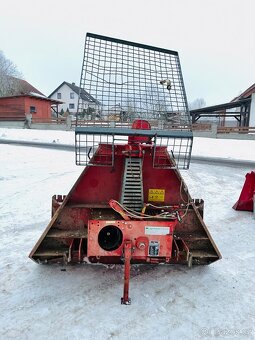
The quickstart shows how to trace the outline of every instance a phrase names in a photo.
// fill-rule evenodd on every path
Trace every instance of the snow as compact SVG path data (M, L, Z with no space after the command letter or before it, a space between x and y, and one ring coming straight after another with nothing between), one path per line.
M230 159L239 160L255 161L255 140L241 140L225 139L203 138L199 137L195 137L194 140L192 152L192 156L215 157Z
M40 94L36 92L30 92L29 94L34 96L37 97L43 98L46 99L50 99L44 95Z
M46 130L18 129L4 128L0 128L0 140L3 139L13 140L28 141L38 142L51 143L57 143L74 145L74 132L72 131L68 131Z
M195 137L194 139L192 153L193 156L211 157L225 158L235 160L246 160L255 161L255 140L242 140L220 139L207 138ZM0 140L13 140L30 141L48 143L67 144L74 145L74 132L72 131L37 130L23 129L0 128Z
M119 266L106 267L87 265L65 267L66 271L61 271L62 267L37 265L27 257L29 253L50 220L51 198L52 194L67 194L83 168L76 166L73 152L0 144L0 220L1 242L0 281L0 339L128 339L133 338L156 339L255 339L254 275L255 264L255 220L253 214L248 212L237 212L231 208L239 196L244 180L245 174L254 169L221 165L192 163L189 171L183 171L182 174L193 197L205 199L205 221L214 239L224 258L209 266L188 268L181 266L132 266L130 288L131 306L124 306L119 303L123 288L123 267ZM254 160L254 141L224 141L201 139L195 138L194 152L204 155L239 158L250 160ZM0 129L0 138L44 141L45 142L73 143L73 132ZM241 144L248 149L240 155Z

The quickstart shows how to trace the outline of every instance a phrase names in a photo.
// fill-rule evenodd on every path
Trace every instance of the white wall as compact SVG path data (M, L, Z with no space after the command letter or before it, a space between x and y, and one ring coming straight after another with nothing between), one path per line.
M65 103L59 105L59 113L62 109L65 111L66 111L68 107L70 113L76 113L77 111L78 100L78 96L75 92L74 93L70 87L65 84L60 88L59 87L58 91L53 94L50 98L62 101ZM70 94L72 91L74 94L74 99L70 99ZM70 109L69 106L70 103L74 104L74 109ZM61 93L61 99L57 98L57 93Z
M251 101L250 114L249 126L251 127L255 127L255 93L253 93L251 99L252 97Z
M59 100L64 102L64 103L59 105L59 113L63 108L64 112L66 112L68 107L70 113L75 113L76 115L78 103L78 99L79 95L72 91L72 90L68 85L64 84L63 86L59 88L57 92L53 92L55 93L49 98ZM99 106L96 104L90 103L86 101L82 101L82 104L79 111L83 111L83 109L87 109L88 107L89 106L94 109L99 110ZM70 109L69 106L70 103L74 104L74 109ZM70 99L70 93L74 93L74 99ZM61 93L61 99L57 97L57 93Z

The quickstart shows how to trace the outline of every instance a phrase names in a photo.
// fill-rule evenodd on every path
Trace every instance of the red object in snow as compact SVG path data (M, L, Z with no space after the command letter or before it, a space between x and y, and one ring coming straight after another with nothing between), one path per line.
M247 173L245 182L239 198L238 200L233 207L233 209L237 210L248 211L253 211L253 206L254 204L253 199L255 192L255 172L251 170L251 173Z
M210 234L203 221L203 199L192 199L182 177L176 166L176 161L167 149L170 138L167 133L158 146L157 137L154 131L150 129L150 124L142 119L133 122L132 129L122 129L122 133L116 128L118 138L125 136L124 140L115 138L109 141L113 133L111 129L100 128L100 126L76 128L77 161L83 154L88 161L87 166L67 196L55 195L53 199L52 210L52 219L30 254L30 258L39 263L47 263L78 264L82 263L97 264L124 264L124 288L121 303L128 305L131 301L129 294L130 268L131 264L163 264L206 265L218 260L221 256ZM92 134L91 141L98 141L97 136L100 135L98 148L94 143L91 147L85 143Z

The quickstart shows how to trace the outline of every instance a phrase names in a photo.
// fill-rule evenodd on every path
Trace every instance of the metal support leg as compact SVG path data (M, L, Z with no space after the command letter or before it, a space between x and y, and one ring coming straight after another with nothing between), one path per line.
M131 300L129 297L129 290L130 272L130 267L131 255L132 245L130 240L126 240L124 244L124 266L125 264L124 271L124 291L123 296L121 299L121 304L129 305L131 304Z

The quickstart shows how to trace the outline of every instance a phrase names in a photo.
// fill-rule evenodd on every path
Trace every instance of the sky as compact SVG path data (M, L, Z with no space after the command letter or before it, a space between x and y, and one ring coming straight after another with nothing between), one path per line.
M9 0L1 3L0 22L0 48L8 59L13 61L25 79L47 96L57 88L63 81L79 83L83 56L84 42L86 33L90 32L178 51L181 62L182 69L188 101L192 102L198 98L204 98L207 105L213 105L228 102L255 82L255 40L253 36L254 28L255 0L120 0L61 0L42 0L38 1L26 0Z

